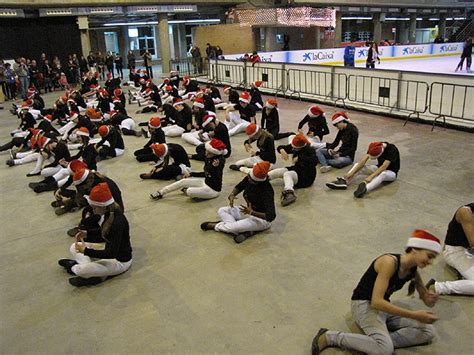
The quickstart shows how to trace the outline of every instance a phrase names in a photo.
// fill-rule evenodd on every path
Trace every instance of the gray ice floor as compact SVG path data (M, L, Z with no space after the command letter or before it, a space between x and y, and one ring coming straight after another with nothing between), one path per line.
M360 129L358 158L366 151L368 143L375 140L386 140L396 144L401 151L402 167L397 181L359 200L354 199L351 188L346 192L330 191L324 185L348 169L318 175L313 187L297 191L298 202L284 209L277 204L277 218L270 230L237 245L227 236L213 232L202 232L198 227L202 221L215 219L217 208L226 204L227 195L242 176L236 172L225 169L223 194L217 199L205 202L192 202L177 192L160 201L150 201L149 193L167 183L155 181L140 181L138 174L151 168L133 160L133 151L144 145L144 138L125 137L126 153L123 157L99 163L99 169L117 182L122 190L134 248L134 262L130 271L97 287L77 289L68 284L68 276L57 264L58 259L66 257L72 240L65 231L78 222L79 213L56 216L49 204L53 200L52 193L35 194L26 184L40 179L25 177L32 164L10 168L3 164L8 157L2 152L0 169L1 209L0 238L1 328L1 353L53 353L158 353L309 354L311 341L320 326L347 331L351 292L373 258L385 252L401 252L413 228L424 228L443 238L449 221L457 207L474 200L473 134L440 128L430 133L430 126L411 123L403 128L402 121L375 115L349 111L349 116ZM472 332L474 306L471 297L442 297L434 310L441 318L435 325L439 335L431 345L397 351L398 354L472 354L474 347ZM294 130L310 103L280 99L280 123L284 130ZM0 142L4 143L19 121L7 111L9 103L0 112ZM440 256L431 267L421 271L423 278L454 279ZM245 156L242 134L232 138L233 154L227 165ZM418 299L407 297L405 289L392 298L412 308L423 307ZM277 202L282 188L282 182L274 182ZM153 115L135 115L136 121L144 121ZM59 94L46 95L48 105ZM333 107L323 106L330 118ZM193 163L193 168L200 170L202 163ZM337 132L332 126L329 141ZM342 353L338 350L327 350L327 354ZM193 148L182 142L190 152Z

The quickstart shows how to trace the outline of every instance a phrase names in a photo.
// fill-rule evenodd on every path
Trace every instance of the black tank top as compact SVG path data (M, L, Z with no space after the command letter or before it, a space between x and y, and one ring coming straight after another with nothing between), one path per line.
M455 214L448 226L447 234L445 240L445 245L456 246L460 246L466 248L470 248L469 242L460 223L456 221L456 214ZM471 212L474 212L474 203L469 204L462 207L467 207L471 209Z
M374 286L378 274L375 270L374 265L376 261L380 258L380 256L374 260L369 267L362 277L357 286L353 291L352 300L371 300ZM406 277L402 279L399 278L400 264L400 254L383 254L386 255L390 255L396 257L396 270L390 279L388 287L384 296L385 301L390 301L390 296L396 291L401 289L404 285L407 282L414 278L417 270L416 266L412 268Z

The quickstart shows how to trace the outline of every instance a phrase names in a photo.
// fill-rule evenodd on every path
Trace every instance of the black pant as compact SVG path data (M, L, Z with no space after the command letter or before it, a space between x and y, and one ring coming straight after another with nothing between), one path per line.
M154 179L167 180L171 180L176 179L177 176L182 174L181 167L180 169L179 165L172 164L162 168L160 171L153 173L152 178Z
M2 90L6 100L9 100L10 98L8 87L8 84L5 82L1 82Z
M366 68L373 68L371 69L375 68L375 61L367 61L366 64Z
M112 77L114 77L114 73L113 66L107 66L107 68L108 72L112 74Z
M153 77L153 73L152 66L146 65L145 64L146 71L147 69L148 74L152 79Z
M123 78L123 67L119 66L116 66L117 75L121 78Z
M150 147L146 147L146 148L139 149L134 152L135 158L136 156L137 161L142 162L153 161L157 161L158 159L156 155L155 155Z

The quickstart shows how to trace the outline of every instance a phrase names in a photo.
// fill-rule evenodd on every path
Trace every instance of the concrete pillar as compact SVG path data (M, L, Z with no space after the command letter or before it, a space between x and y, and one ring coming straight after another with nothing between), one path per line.
M439 19L440 17L438 28L439 26L439 35L442 37L440 38L445 38L446 32L446 13L440 13L439 15Z
M315 48L318 49L321 47L321 43L320 28L321 27L317 26L315 28Z
M122 56L124 63L126 63L126 59L129 49L129 47L128 26L120 26L117 32L119 51Z
M186 28L185 24L179 24L178 27L178 31L179 49L180 57L184 58L185 57L186 57L188 49L190 49L187 47L186 34Z
M162 73L167 73L171 70L170 63L171 57L171 53L168 23L168 18L166 13L159 13L158 16L158 29L159 45L161 56L162 69Z
M382 37L382 26L381 17L383 17L383 14L379 13L374 13L373 18L373 38L374 42L378 44L381 41Z
M277 28L275 27L266 27L262 30L264 30L264 50L268 52L271 51L276 51L281 49L282 48L277 49L277 44L276 40Z
M91 46L89 34L88 17L86 16L79 16L78 15L77 20L78 27L80 31L80 37L81 41L82 53L86 58L91 50Z
M335 47L339 47L342 40L342 13L339 11L337 11L336 14L335 37Z
M411 13L413 14L410 14L409 28L408 33L408 40L410 44L414 44L416 41L416 20L417 14Z

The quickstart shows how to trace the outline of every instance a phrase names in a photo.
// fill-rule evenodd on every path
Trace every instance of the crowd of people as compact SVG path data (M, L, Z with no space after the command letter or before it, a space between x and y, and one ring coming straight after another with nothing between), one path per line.
M151 199L158 201L175 191L181 191L185 196L209 203L223 193L223 172L226 165L243 179L228 192L228 205L217 208L218 220L201 222L200 227L203 231L213 231L231 235L236 243L242 243L257 233L270 229L277 215L273 182L282 178L284 185L280 193L280 205L286 207L296 202L298 189L312 189L318 172L323 174L333 169L341 169L340 177L325 184L331 190L347 190L351 184L357 185L352 194L357 198L361 198L395 181L399 174L401 157L396 145L385 140L375 141L363 148L363 157L356 161L360 131L346 112L337 112L328 118L320 106L312 104L304 114L294 132L280 132L279 102L272 98L263 101L260 90L263 82L253 82L250 89L239 92L237 88L225 86L222 92L212 84L202 85L188 75L182 78L175 71L157 82L152 79L149 70L130 65L130 74L126 82L120 74L114 75L110 59L87 58L87 71L80 72L81 88L66 88L50 108L46 106L38 86L29 84L21 105L13 104L11 112L20 119L19 128L11 132L12 139L0 146L0 150L10 155L6 163L9 167L32 163L33 167L27 176L38 176L41 180L28 184L35 193L52 192L52 205L57 215L81 211L77 226L67 232L76 239L70 248L70 257L57 261L72 277L68 281L75 286L95 285L127 271L133 262L130 232L120 189L113 179L100 173L101 162L107 159L123 159L127 141L123 135L143 139L144 147L133 152L137 161L152 163L152 169L141 174L136 178L163 180L167 184L150 194ZM434 313L423 310L412 311L389 303L391 294L410 281L428 307L434 306L440 294L474 294L474 203L459 207L449 225L444 247L438 238L425 230L415 230L408 240L404 254L385 254L374 259L351 296L353 317L365 334L352 334L320 328L311 346L314 355L331 346L371 353L391 354L395 348L429 343L435 334L431 325L438 318ZM441 282L432 280L425 285L417 270L428 266L439 254L462 275L462 280ZM233 158L233 135L246 135L244 147L249 156L238 161ZM140 113L150 112L154 115L147 122L136 122L130 112L133 107ZM324 141L331 128L337 132L333 141ZM181 138L186 145L168 142L169 137ZM192 161L204 161L203 169L194 169ZM226 120L217 119L217 110L222 110ZM100 81L104 66L107 70L105 81ZM237 206L236 199L241 193L244 202ZM19 60L24 70L28 70L27 61ZM286 167L276 167L281 159Z

